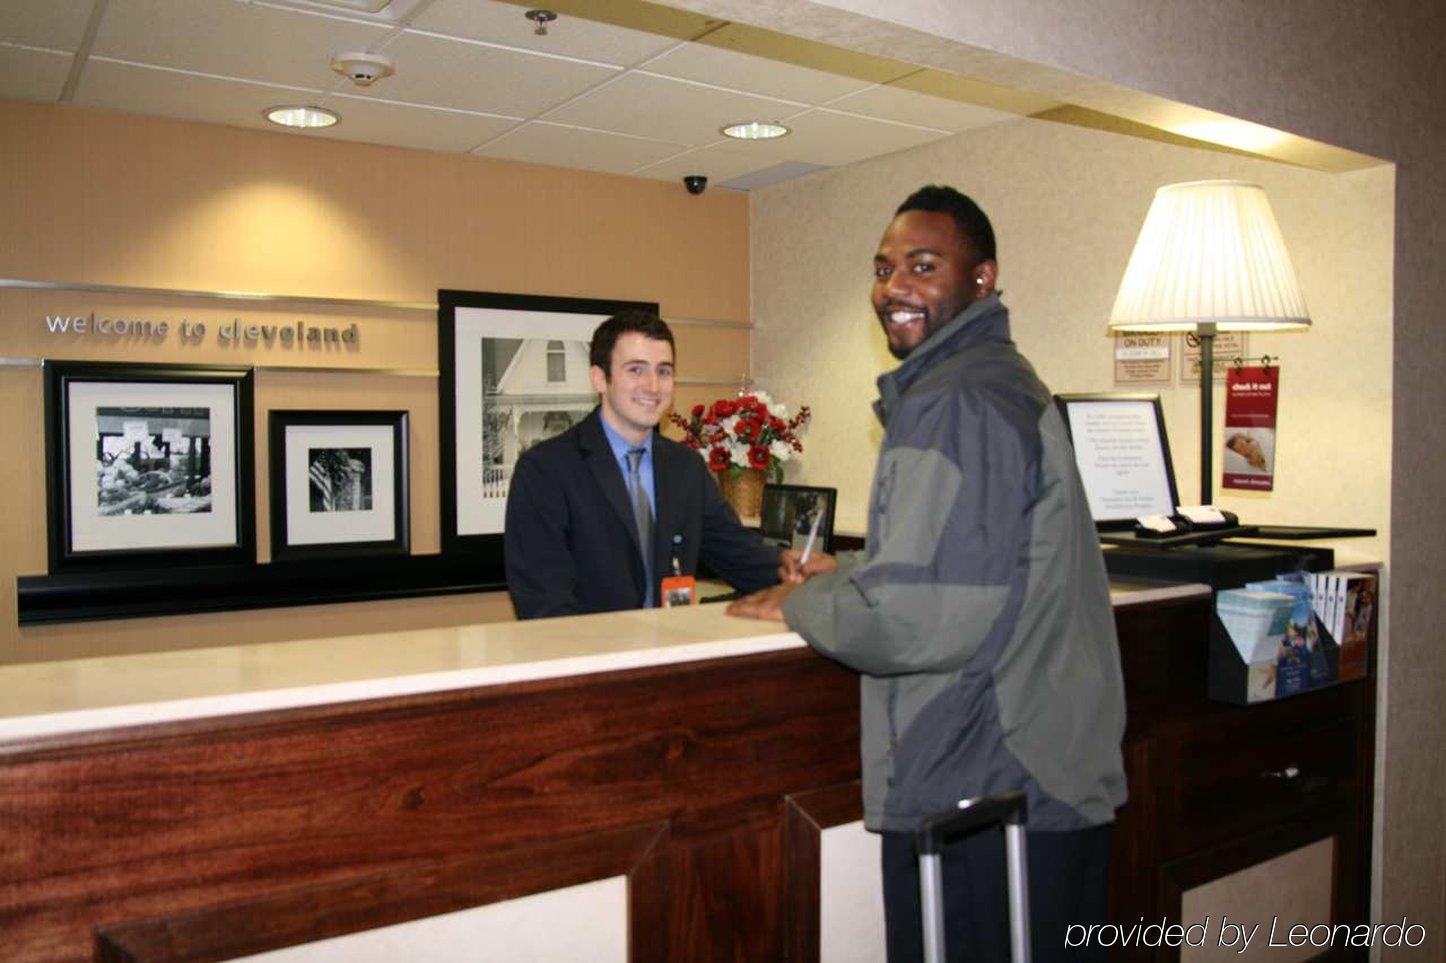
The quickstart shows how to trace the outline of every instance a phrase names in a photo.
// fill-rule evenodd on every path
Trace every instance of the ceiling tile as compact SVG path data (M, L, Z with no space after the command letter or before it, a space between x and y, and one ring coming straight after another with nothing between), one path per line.
M439 0L411 24L414 28L460 37L625 66L633 65L679 42L671 38L564 15L550 25L546 36L536 36L533 24L524 18L525 7L489 0Z
M642 165L668 156L682 149L681 145L663 143L543 123L531 123L478 152L486 156L573 168L616 173L627 173Z
M548 116L548 120L657 138L693 146L718 140L721 126L756 119L772 119L798 112L798 108L774 100L710 88L659 77L629 74L615 83L585 97Z
M317 92L284 87L251 84L93 59L86 65L75 99L77 105L253 128L280 130L262 118L262 110L275 105L313 102L321 95Z
M718 85L750 93L816 105L868 87L868 82L721 48L692 42L647 65L647 72Z
M78 48L93 6L92 0L4 0L0 5L0 41L58 49L72 52Z
M846 97L830 105L834 109L879 118L958 132L1008 120L1018 119L1018 115L963 102L890 87L874 87Z
M794 132L776 142L789 159L830 166L838 166L920 145L949 136L947 134L820 110L799 117L789 122Z
M523 117L531 117L617 74L617 70L417 34L405 34L386 48L386 55L396 63L398 73L367 88L350 88L346 93Z
M829 170L825 166L793 161L786 161L768 168L736 178L722 185L727 188L752 192L759 190L822 170Z
M227 0L110 0L95 42L94 54L135 62L180 68L235 78L310 87L328 87L338 79L329 66L332 53L365 49L386 35L387 28L328 17Z
M73 59L71 55L0 45L0 97L52 101L58 98L64 86Z
M512 127L515 121L448 110L394 104L351 95L331 95L324 104L342 115L342 122L330 128L315 132L318 136L431 150L464 152Z
M710 185L719 185L728 180L773 166L778 163L777 158L748 149L753 145L724 144L700 149L637 172L639 176L664 180L680 180L686 175L701 174L709 178Z

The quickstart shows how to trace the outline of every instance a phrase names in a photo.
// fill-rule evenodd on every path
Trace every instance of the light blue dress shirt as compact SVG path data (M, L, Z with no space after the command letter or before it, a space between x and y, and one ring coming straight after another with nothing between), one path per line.
M649 431L641 446L633 445L614 430L602 416L598 417L622 476L625 492L629 488L629 470L627 453L634 448L642 447L645 452L639 464L639 475L656 524L657 514L655 484L653 466L653 443L655 432ZM653 607L657 587L649 583L645 594L644 607ZM647 553L651 551L651 546L643 546L643 551Z

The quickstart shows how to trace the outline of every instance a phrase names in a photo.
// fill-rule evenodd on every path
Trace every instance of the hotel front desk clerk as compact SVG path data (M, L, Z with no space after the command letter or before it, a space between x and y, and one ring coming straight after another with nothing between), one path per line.
M593 335L590 374L601 405L571 429L524 452L516 465L509 494L504 542L508 588L519 618L525 619L655 606L661 579L675 574L695 575L700 560L740 592L748 593L777 583L778 553L741 525L696 452L654 431L672 398L674 350L671 330L655 315L627 311L603 323Z

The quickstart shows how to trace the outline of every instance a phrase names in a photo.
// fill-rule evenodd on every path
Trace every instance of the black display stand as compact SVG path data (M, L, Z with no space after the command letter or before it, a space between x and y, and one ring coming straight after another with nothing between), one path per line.
M1154 546L1143 540L1131 543L1113 545L1104 552L1106 568L1111 575L1136 577L1175 582L1203 582L1215 590L1238 587L1249 581L1264 580L1295 570L1320 571L1334 567L1334 551L1327 548L1225 542L1213 545L1171 548Z

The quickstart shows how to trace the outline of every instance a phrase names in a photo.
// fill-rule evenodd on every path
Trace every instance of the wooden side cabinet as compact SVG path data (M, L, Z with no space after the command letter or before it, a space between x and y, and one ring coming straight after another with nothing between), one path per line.
M1372 626L1372 657L1367 678L1250 707L1208 701L1204 683L1212 600L1203 598L1123 608L1117 612L1129 712L1125 747L1130 798L1117 823L1112 870L1111 916L1119 923L1201 922L1181 915L1188 891L1326 839L1332 851L1329 918L1285 920L1281 923L1363 923L1369 916L1375 708L1375 630ZM1257 912L1264 936L1282 895L1267 888L1258 893ZM1119 958L1180 959L1180 948L1118 949ZM1354 958L1338 948L1332 958Z

